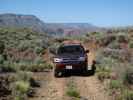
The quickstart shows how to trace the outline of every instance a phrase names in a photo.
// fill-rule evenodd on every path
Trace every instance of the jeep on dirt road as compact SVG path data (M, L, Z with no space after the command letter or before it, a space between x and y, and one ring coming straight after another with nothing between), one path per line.
M89 53L89 50L85 50L83 46L79 43L70 43L66 44L62 44L58 49L56 54L54 58L54 66L55 64L54 71L54 76L56 77L60 77L67 72L73 71L73 70L81 72L88 74L94 74L95 70L95 67L92 65L88 65L88 60L87 53Z

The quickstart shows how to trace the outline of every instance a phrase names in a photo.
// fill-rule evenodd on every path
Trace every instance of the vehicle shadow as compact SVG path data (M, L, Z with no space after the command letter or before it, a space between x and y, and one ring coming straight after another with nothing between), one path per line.
M78 71L72 71L70 72L65 72L62 77L67 77L65 78L69 77L74 76L86 77L93 76L95 74L89 73L85 73Z

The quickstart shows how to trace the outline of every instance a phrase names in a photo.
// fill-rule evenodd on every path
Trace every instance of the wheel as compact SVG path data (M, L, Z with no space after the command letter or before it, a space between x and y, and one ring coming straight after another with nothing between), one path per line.
M91 69L90 73L92 75L96 74L95 73L96 68L95 63L93 63L92 67L92 71Z
M95 74L95 69L94 67L91 71L90 69L90 74L93 75Z
M62 76L62 72L60 71L54 70L54 76L57 77L61 77Z
M85 76L94 75L95 73L95 69L96 71L95 65L94 67L93 65L91 70L87 70L89 69L84 70L84 74Z

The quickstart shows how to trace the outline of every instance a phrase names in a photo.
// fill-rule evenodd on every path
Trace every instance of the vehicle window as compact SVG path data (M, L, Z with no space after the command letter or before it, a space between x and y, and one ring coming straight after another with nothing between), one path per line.
M69 53L84 53L84 51L83 47L79 46L63 46L65 47L60 47L58 51L58 54Z

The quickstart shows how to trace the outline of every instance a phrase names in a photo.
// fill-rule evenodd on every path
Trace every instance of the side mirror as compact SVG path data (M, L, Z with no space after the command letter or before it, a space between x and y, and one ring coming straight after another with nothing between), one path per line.
M89 53L89 50L84 51L87 53Z

